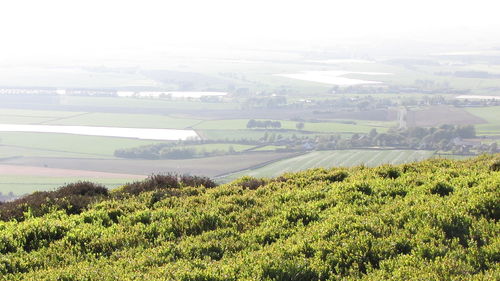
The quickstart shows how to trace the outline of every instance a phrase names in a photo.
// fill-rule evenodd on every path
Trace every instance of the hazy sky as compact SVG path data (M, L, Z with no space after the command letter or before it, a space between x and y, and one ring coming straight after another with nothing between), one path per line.
M474 42L489 36L500 41L500 21L498 0L418 0L354 0L330 1L230 0L129 1L125 0L32 0L6 0L0 2L0 61L21 58L29 59L44 56L77 56L119 49L131 49L139 51L158 50L172 46L253 46L278 45L285 41L306 44L344 39L415 37L422 40L436 40L440 38L445 42L452 39Z

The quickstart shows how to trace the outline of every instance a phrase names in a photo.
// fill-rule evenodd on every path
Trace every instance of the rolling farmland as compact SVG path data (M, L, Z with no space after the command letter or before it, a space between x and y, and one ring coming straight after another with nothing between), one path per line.
M294 172L318 167L351 166L362 165L371 166L375 166L383 164L398 164L423 160L432 157L435 153L431 151L402 150L338 150L334 151L318 151L312 152L299 156L278 161L256 169L251 169L224 176L220 178L221 181L226 182L245 175L256 177L274 177L289 172Z

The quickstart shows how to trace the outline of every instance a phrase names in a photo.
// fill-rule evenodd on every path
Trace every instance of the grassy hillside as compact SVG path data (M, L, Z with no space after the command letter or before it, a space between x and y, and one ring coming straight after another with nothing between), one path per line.
M142 183L131 184L111 192L89 184L71 185L52 193L35 194L21 202L0 205L0 217L7 221L0 223L0 279L6 280L498 280L500 273L500 224L500 154L461 161L438 159L396 166L317 169L283 175L273 179L242 178L229 184L213 187L210 181L202 178L176 180L171 177L154 177ZM32 211L19 215L23 202L33 205Z

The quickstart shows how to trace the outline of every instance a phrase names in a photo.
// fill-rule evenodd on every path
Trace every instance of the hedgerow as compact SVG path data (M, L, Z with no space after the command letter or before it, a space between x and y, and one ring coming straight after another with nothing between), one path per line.
M302 172L285 174L276 179L245 178L215 188L196 181L189 185L178 178L157 178L112 192L77 212L68 212L63 208L50 208L36 216L25 212L23 219L0 222L0 280L498 280L500 256L500 172L491 168L500 156L480 156L464 162L440 159L396 166L314 169Z

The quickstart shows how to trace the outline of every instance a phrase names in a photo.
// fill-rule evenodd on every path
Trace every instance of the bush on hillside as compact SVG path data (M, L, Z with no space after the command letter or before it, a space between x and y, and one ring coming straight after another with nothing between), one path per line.
M500 160L496 160L490 167L491 172L492 171L496 171L496 172L500 171Z
M125 194L129 194L136 195L145 192L157 190L172 189L177 189L183 186L189 186L196 187L203 186L207 188L212 188L218 185L214 181L207 177L196 176L186 175L179 175L171 173L169 174L157 175L153 175L142 181L138 181L133 183L127 184L120 189L120 193Z
M10 202L6 202L0 205L0 219L6 221L13 219L19 220L23 220L26 212L35 217L41 216L49 212L53 209L65 210L69 214L78 214L90 204L108 196L108 189L103 186L89 182L83 181L63 186L54 191L38 192L31 194Z

